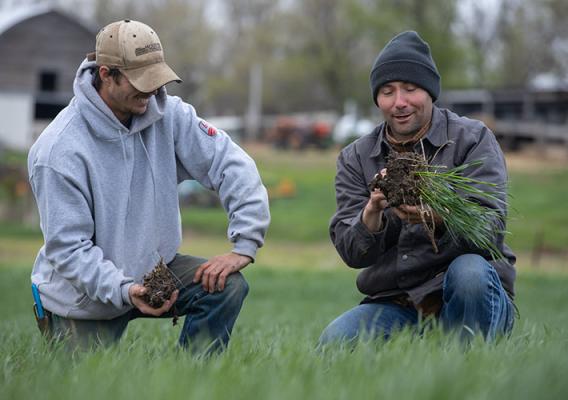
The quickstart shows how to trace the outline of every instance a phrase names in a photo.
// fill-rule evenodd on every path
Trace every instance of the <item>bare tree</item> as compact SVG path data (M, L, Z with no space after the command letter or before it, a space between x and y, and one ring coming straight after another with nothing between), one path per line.
M498 34L501 51L501 60L499 74L500 86L524 86L530 83L537 75L547 72L557 72L562 69L562 59L556 54L552 45L565 42L567 38L564 20L558 18L558 16L566 15L565 7L558 6L560 2L546 0L502 0Z

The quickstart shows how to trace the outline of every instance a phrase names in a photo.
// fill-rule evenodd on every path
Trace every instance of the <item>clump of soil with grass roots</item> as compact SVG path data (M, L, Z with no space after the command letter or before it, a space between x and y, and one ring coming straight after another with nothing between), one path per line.
M173 293L177 289L176 278L172 272L163 261L161 258L159 262L153 270L146 274L143 279L143 285L147 290L143 297L144 301L153 308L160 308L166 301L170 299ZM173 312L174 316L173 325L176 325L177 319L176 313L174 307Z
M386 167L387 173L384 177L376 182L376 185L385 195L390 206L397 207L403 204L410 205L420 205L421 201L419 189L420 181L420 176L415 172L424 171L428 168L424 159L420 155L410 152L401 153L393 152L388 158Z
M496 184L477 180L463 176L463 170L479 165L483 162L477 161L449 169L442 166L430 166L423 156L412 152L392 152L388 155L386 166L386 176L378 173L369 185L369 191L379 188L386 198L390 207L397 207L401 205L417 206L422 223L436 253L438 249L434 234L436 230L436 214L442 221L444 226L455 241L462 239L470 242L481 250L487 251L491 258L497 259L503 257L494 240L496 233L505 233L499 227L499 222L502 217L497 209L481 205L483 201L497 204L506 202L500 198L503 192Z

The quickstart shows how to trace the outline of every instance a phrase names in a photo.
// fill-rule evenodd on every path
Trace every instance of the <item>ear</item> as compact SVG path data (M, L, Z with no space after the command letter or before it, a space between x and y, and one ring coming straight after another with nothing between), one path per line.
M108 83L112 78L110 75L110 69L108 66L102 65L99 68L99 75L101 79L104 83Z

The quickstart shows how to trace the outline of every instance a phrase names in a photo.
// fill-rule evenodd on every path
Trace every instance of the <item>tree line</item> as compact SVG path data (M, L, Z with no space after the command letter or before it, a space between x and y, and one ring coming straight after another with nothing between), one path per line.
M60 0L60 5L75 13L88 8L91 18L100 26L120 18L138 19L154 27L160 35L168 61L184 81L183 85L170 85L168 90L193 104L204 114L226 115L246 113L251 70L260 68L262 79L262 105L264 113L282 113L316 110L334 110L341 112L347 99L368 110L372 104L368 82L370 67L378 52L394 34L409 29L416 30L430 45L442 78L442 90L468 88L527 87L536 77L546 75L565 78L568 73L568 5L565 0L328 0L146 0Z

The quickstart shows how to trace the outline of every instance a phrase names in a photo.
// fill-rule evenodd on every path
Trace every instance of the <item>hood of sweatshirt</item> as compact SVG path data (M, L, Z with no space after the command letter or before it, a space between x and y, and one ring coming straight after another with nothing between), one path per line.
M157 95L150 98L146 112L141 115L134 115L129 129L121 123L97 92L93 84L94 72L96 65L95 61L89 61L85 59L80 66L77 72L73 87L75 97L73 100L76 104L78 111L82 114L89 125L96 124L91 131L102 140L120 140L119 132L127 134L132 134L141 131L150 126L163 117L167 99L167 93L165 87L159 89Z

